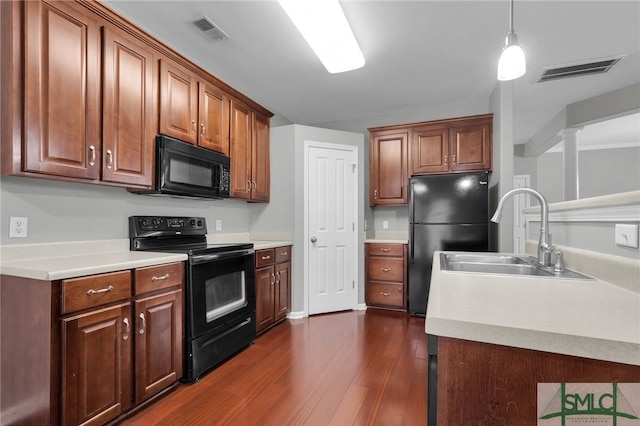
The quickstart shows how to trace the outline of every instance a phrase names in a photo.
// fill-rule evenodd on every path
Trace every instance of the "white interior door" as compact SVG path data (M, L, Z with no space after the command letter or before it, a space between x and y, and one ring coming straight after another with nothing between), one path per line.
M526 230L525 217L522 211L524 208L529 207L529 197L525 194L519 194L513 197L513 247L514 253L525 253ZM513 188L530 187L530 175L514 175L513 180Z
M353 309L357 308L357 233L357 157L357 147L306 141L305 146L305 229L307 262L308 308L309 315Z

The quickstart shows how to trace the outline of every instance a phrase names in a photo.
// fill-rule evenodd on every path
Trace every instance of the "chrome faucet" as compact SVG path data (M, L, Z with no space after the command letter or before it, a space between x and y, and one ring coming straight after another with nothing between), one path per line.
M540 235L538 245L538 262L545 267L553 266L551 263L551 254L552 250L551 239L551 235L548 228L548 203L542 194L535 190L528 188L516 188L506 193L500 200L495 213L491 220L493 222L498 223L501 217L504 203L507 199L516 194L525 193L532 195L539 200L541 207L541 220Z

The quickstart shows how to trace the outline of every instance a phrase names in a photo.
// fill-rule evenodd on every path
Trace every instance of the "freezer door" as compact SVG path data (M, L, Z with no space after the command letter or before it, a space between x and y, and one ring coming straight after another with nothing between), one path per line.
M489 221L488 200L488 188L489 172L479 173L418 176L410 178L409 223L485 223Z
M433 259L433 255L436 250L447 251L488 251L488 234L489 224L441 225L436 224L424 225L410 225L409 264L409 280L408 284L409 296L409 309L412 316L425 316L427 304Z

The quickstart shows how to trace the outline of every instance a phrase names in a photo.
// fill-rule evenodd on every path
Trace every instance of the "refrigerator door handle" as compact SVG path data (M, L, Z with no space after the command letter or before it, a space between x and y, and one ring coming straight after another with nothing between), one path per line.
M413 246L413 242L414 234L413 236L414 231L412 225L410 228L410 233L408 243L408 250L409 264L413 264L414 263Z

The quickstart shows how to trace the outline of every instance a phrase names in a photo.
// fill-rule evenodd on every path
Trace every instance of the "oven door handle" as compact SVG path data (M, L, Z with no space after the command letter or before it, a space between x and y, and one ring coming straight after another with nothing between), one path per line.
M208 262L227 259L233 258L237 258L252 254L254 252L251 248L246 250L239 250L214 254L210 254L194 255L190 257L190 263L193 265Z

